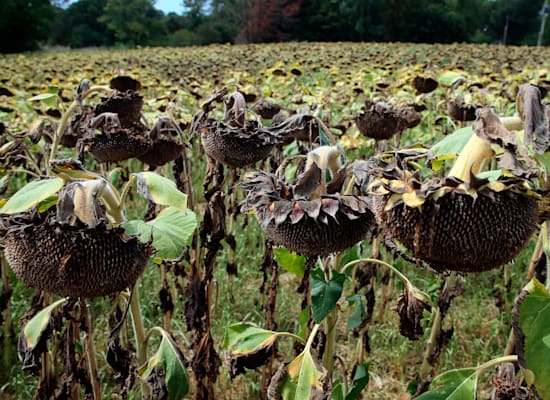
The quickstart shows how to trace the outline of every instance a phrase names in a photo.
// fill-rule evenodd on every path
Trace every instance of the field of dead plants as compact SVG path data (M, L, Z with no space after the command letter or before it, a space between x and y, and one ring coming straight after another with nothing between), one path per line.
M65 399L368 399L550 399L550 295L548 291L548 242L550 139L546 94L550 86L550 49L480 45L440 45L321 43L289 43L261 45L41 52L0 57L0 394L2 399L46 398Z

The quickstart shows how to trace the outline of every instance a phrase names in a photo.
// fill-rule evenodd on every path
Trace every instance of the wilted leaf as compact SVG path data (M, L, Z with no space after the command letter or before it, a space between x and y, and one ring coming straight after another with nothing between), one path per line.
M194 231L197 226L196 215L189 210L184 212L178 209L172 207L168 207L160 212L156 218L147 222L140 220L132 220L122 225L128 235L138 235L141 242L148 242L152 237L152 246L156 249L155 261L174 259L178 258L181 254L185 245L190 243Z
M138 188L139 193L149 200L157 204L175 207L180 210L185 211L187 206L187 195L178 190L174 182L153 172L141 172L136 174L137 178Z
M274 258L278 265L285 269L287 271L301 278L304 276L306 265L306 256L300 255L285 248L273 248Z
M158 327L154 328L162 334L162 339L156 353L148 359L147 363L139 371L141 378L151 386L153 397L156 398L155 393L168 393L167 399L182 399L189 390L189 381L185 367L186 362L183 354L169 333Z
M232 325L226 328L222 346L234 354L245 354L257 350L258 348L265 347L273 343L278 336L285 333L277 332L263 329L250 324L240 322Z
M311 272L312 280L312 284L311 295L313 315L315 322L319 323L334 309L343 291L343 284L346 278L345 274L343 274L333 271L333 277L330 281L326 281L323 272L319 267Z
M19 356L23 363L23 369L33 372L37 371L40 367L40 357L42 353L46 351L46 342L51 334L50 324L52 313L54 309L67 301L67 299L63 298L46 307L38 313L25 324L19 336L18 345L18 350Z
M326 370L321 366L316 364L307 348L291 362L287 367L288 374L281 387L281 393L283 400L319 400L328 398L328 394L325 387L326 383Z
M431 307L428 302L428 298L418 295L414 295L421 293L418 290L405 287L397 300L396 309L399 315L399 330L402 335L412 340L417 340L421 338L423 334L423 328L421 323L423 316L425 310L430 311Z
M0 210L0 214L13 214L27 211L49 197L54 195L64 186L64 181L60 178L53 178L42 180L34 181L26 185L14 194Z
M436 377L430 385L429 391L416 398L415 400L473 400L476 398L477 381L478 376L476 368L467 368L465 369L457 369L448 371Z
M524 339L517 344L520 360L520 364L527 364L522 366L528 368L534 375L534 384L539 394L543 398L550 398L550 369L548 365L550 358L550 294L542 284L538 280L534 279L524 288L515 308L514 315L517 311L519 306L519 327L515 325L518 321L514 321L514 328L516 332L516 337ZM519 333L516 329L520 329Z
M234 377L239 374L244 372L245 368L252 369L256 368L264 364L268 360L272 353L274 343L277 338L288 334L284 332L278 332L267 330L245 323L236 323L226 328L223 343L223 347L228 349L231 353L230 366L231 364L230 376Z

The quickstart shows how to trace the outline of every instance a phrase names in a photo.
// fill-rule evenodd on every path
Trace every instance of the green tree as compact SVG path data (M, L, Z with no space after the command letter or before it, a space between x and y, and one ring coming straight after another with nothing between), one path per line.
M58 14L54 21L51 32L55 43L69 46L75 48L94 46L108 46L114 44L115 39L113 32L108 29L105 23L99 21L108 0L81 0L71 4L66 10L59 9Z
M164 44L166 37L165 27L162 21L164 14L154 8L154 0L107 0L104 10L103 15L98 18L98 22L105 23L108 28L113 31L117 41L124 44L135 45L153 45Z
M489 20L489 25L492 36L507 44L528 44L532 45L536 44L537 35L540 25L540 18L539 13L544 2L543 0L494 0L491 5Z
M49 0L2 0L0 3L0 53L17 52L36 49L40 41L44 41L48 38L47 31L49 22L53 16L55 10Z

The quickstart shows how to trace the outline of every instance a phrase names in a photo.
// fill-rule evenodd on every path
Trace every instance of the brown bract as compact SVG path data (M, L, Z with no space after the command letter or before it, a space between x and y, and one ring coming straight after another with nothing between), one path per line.
M63 296L78 297L99 297L118 292L134 285L137 279L145 269L151 251L148 246L139 242L137 238L126 235L122 228L107 228L104 223L89 229L82 224L73 225L56 223L54 219L55 212L49 212L43 215L27 213L1 219L6 230L2 242L6 259L18 278L25 282L28 286Z
M259 171L254 174L243 182L242 186L247 192L247 196L243 206L244 210L254 210L257 219L267 236L274 244L284 246L293 251L309 256L325 255L343 250L364 239L374 227L374 217L367 207L367 197L335 194L324 194L313 200L308 200L296 194L293 187L287 185L285 181L270 173Z

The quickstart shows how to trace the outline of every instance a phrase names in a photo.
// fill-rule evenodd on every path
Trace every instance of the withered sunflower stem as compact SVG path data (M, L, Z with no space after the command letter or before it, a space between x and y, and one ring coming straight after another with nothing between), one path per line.
M130 302L130 313L132 317L132 322L135 338L137 367L139 368L145 364L147 360L146 347L146 335L143 323L139 299L139 291L137 283L134 287ZM149 399L150 394L149 386L145 383L141 381L140 385L143 398Z
M96 359L96 355L93 338L93 333L92 322L90 314L89 308L85 300L80 299L80 308L82 313L83 313L86 325L86 355L87 359L94 400L101 400L101 385L99 381L99 376L97 364Z
M172 311L167 311L163 313L163 327L165 331L171 332ZM166 266L163 262L160 267L161 273L161 282L166 282L168 292L170 292L170 286L168 283Z
M442 322L442 314L440 309L438 306L434 306L432 314L433 318L432 325L429 338L426 344L426 348L423 357L423 361L421 365L419 374L421 379L425 379L429 374L431 369L431 365L429 359L433 353L435 348L437 344L437 338L441 332ZM440 294L447 291L449 288L456 275L456 271L452 271L445 279L445 282L441 291L440 290Z
M13 349L10 342L9 338L12 337L12 324L11 301L7 301L6 307L4 311L3 334L3 361L5 366L11 365L12 361ZM12 290L12 286L9 280L8 264L2 252L0 254L1 276L3 284L3 288L4 294Z
M450 177L454 177L469 183L471 178L471 173L476 174L479 172L482 162L487 158L491 157L493 154L490 143L478 136L474 133L469 140L459 155L448 175Z

